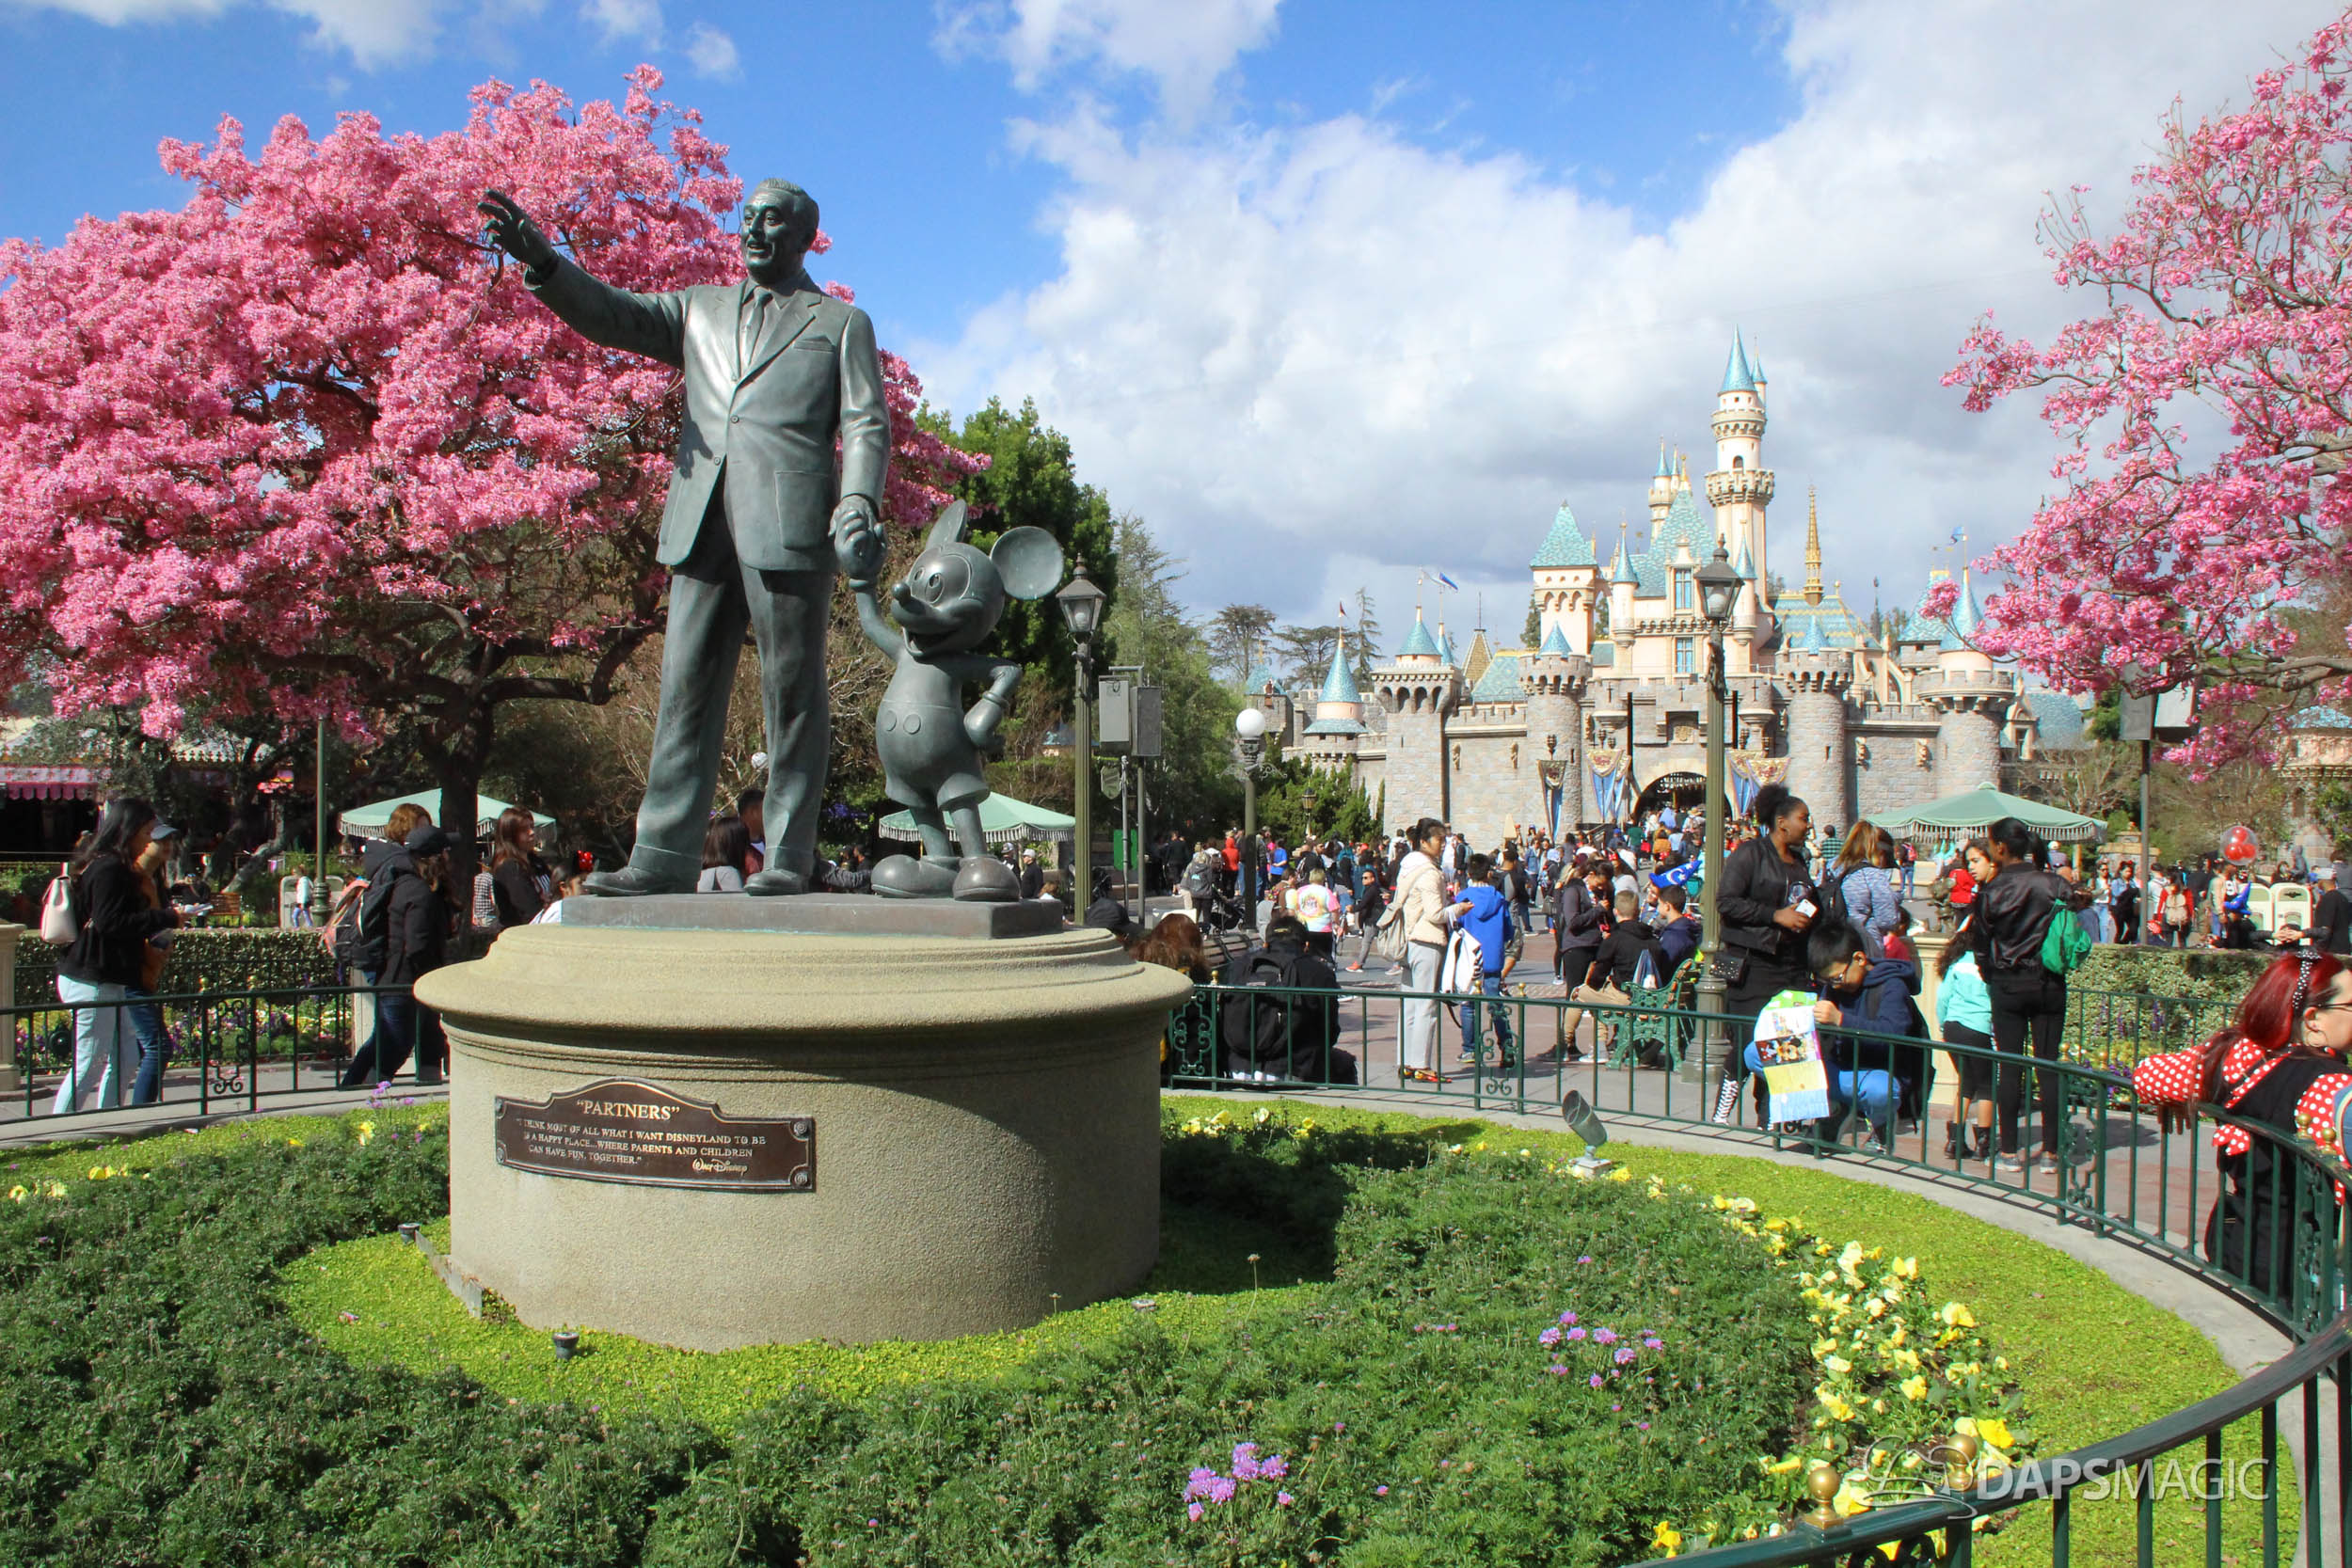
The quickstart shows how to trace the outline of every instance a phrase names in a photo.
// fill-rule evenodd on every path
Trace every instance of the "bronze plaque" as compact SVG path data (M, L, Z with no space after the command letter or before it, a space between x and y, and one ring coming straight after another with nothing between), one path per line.
M502 1166L543 1174L626 1183L744 1191L803 1193L814 1188L814 1129L812 1117L752 1118L723 1116L714 1104L686 1099L653 1085L613 1078L536 1102L496 1097L494 1103L494 1156Z

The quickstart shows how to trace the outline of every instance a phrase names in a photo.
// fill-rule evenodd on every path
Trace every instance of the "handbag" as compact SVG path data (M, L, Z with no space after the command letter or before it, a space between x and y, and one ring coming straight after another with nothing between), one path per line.
M66 869L61 866L60 873L51 883L44 896L39 935L44 942L59 946L70 946L77 940L79 924L73 905L71 878Z
M1721 949L1709 962L1708 974L1728 986L1737 986L1745 979L1750 957L1746 952Z
M1373 931L1373 953L1393 964L1401 964L1406 959L1409 934L1403 917L1406 902L1406 887L1400 886L1395 896Z

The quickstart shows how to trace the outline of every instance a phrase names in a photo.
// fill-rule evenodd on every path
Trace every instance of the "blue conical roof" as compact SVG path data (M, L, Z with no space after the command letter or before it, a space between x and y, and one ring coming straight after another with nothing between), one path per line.
M1462 661L1458 651L1441 627L1436 639L1435 643L1439 659L1448 665L1459 665Z
M1737 555L1732 563L1736 573L1743 581L1754 582L1756 577L1744 531L1740 538Z
M1559 623L1555 620L1543 641L1538 653L1543 657L1570 657L1573 651L1565 638Z
M1411 631L1399 652L1398 657L1438 657L1439 653L1438 645L1431 635L1421 613L1417 610L1415 623Z
M1655 477L1660 478L1670 479L1674 478L1674 469L1666 443L1662 437L1660 444L1659 460Z
M1735 341L1727 362L1726 371L1719 392L1750 391L1755 390L1755 372L1748 359L1740 332L1735 327Z
M1567 504L1563 502L1558 509L1549 532L1530 563L1533 569L1589 566L1597 563L1592 544L1581 532Z
M1613 564L1611 578L1612 584L1624 583L1638 585L1639 579L1628 557L1624 540L1621 535Z
M1354 676L1344 639L1343 639L1323 686L1318 701L1327 704L1361 704L1361 697Z
M1800 644L1800 651L1810 654L1828 652L1830 645L1825 632L1822 616L1816 613L1805 616L1806 628Z
M1983 625L1983 615L1975 596L1972 584L1964 571L1963 587L1953 613L1952 622L1953 629L1963 641L1973 641Z

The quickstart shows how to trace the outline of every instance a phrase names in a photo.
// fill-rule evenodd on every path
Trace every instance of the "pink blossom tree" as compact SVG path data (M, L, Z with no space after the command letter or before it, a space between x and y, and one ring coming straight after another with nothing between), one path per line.
M2267 751L2280 708L2352 690L2352 655L2344 627L2305 612L2352 581L2352 497L2341 481L2352 442L2352 12L2303 44L2296 63L2255 77L2249 107L2189 124L2175 108L2159 155L2134 174L2137 197L2113 234L2094 233L2078 189L2045 215L2041 232L2060 285L2090 292L2098 307L2043 346L2007 338L1986 317L1969 334L1947 384L1964 386L1972 411L2030 388L2061 447L2052 470L2062 490L2043 502L2022 536L1989 559L2010 578L1987 603L1986 651L2012 655L2068 689L2105 689L2129 663L2151 673L2146 689L2201 681L2200 735L2174 757L2201 771L2231 756Z
M521 700L606 703L628 657L658 629L666 578L653 552L677 423L677 372L585 342L537 304L481 236L473 204L486 186L508 188L597 277L641 291L735 280L742 265L727 227L742 189L693 112L659 100L660 72L639 67L623 102L575 105L551 86L482 85L462 132L387 136L373 118L347 114L323 140L288 117L255 159L232 119L210 148L166 141L162 164L195 186L184 208L82 222L60 246L0 243L0 685L38 673L67 713L102 705L136 709L149 735L170 736L192 719L329 720L356 737L397 736L415 745L443 787L441 821L468 823L501 709ZM883 354L898 445L885 510L901 523L927 521L951 483L981 465L916 424L919 383L901 358Z

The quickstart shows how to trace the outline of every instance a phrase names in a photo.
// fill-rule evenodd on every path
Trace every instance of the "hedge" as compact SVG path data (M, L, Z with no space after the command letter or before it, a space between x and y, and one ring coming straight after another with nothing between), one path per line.
M331 987L340 984L335 964L313 931L305 929L194 927L180 931L158 986L161 994L254 990L278 990ZM23 1007L55 1003L54 980L58 949L28 933L17 942L14 1003Z
M2273 958L2267 953L2098 944L2069 980L2071 990L2151 994L2222 1004L2233 1008Z
M1236 1300L1226 1333L1196 1337L1137 1307L1102 1337L989 1378L914 1382L857 1398L787 1383L724 1434L683 1414L497 1396L469 1379L345 1359L304 1331L272 1287L326 1246L432 1214L445 1203L447 1141L437 1107L255 1124L236 1148L202 1134L27 1163L0 1204L0 1424L11 1449L0 1481L0 1560L103 1568L130 1562L723 1568L995 1562L1024 1568L1143 1563L1589 1564L1637 1560L1666 1540L1788 1515L1802 1481L1798 1463L1758 1465L1793 1442L1849 1455L1840 1428L1888 1402L1938 1431L1962 1407L2018 1419L2012 1401L1979 1387L2000 1364L1906 1260L1789 1243L1794 1227L1657 1182L1575 1181L1549 1159L1430 1147L1432 1134L1495 1130L1456 1122L1386 1136L1213 1117L1169 1128L1168 1182L1329 1246L1334 1276L1306 1304L1280 1291ZM1919 1374L1824 1350L1807 1312L1866 1318L1852 1291L1880 1297Z

